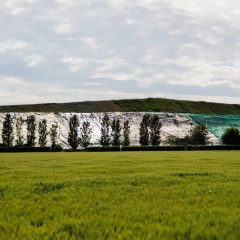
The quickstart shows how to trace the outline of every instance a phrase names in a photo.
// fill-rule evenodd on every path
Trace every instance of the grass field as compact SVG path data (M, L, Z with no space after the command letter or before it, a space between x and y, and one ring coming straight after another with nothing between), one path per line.
M214 239L240 239L240 151L196 151L192 152L131 152L109 153L44 153L0 154L0 240L21 239L94 239Z

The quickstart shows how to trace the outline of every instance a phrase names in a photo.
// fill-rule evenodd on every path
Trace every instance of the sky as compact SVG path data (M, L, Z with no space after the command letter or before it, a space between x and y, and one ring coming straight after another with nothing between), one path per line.
M229 103L240 103L240 1L232 0L83 0L2 0L0 8L0 105L73 102L103 100L141 98L153 97Z

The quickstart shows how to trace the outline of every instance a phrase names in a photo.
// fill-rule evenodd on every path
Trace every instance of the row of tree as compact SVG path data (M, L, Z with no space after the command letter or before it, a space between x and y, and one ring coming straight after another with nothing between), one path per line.
M90 142L92 130L90 127L90 123L88 121L84 122L83 123L80 129L80 135L79 137L78 131L80 126L79 119L76 114L71 117L70 118L69 123L69 127L68 142L71 147L75 150L77 149L79 145L84 148L88 147L90 144Z
M22 117L17 118L16 121L16 136L15 145L14 142L13 119L11 115L12 114L6 114L5 120L3 121L2 136L2 144L6 146L25 146L34 147L36 144L36 131L38 130L39 137L38 139L38 143L40 147L42 147L46 146L47 142L47 137L49 133L51 141L51 142L54 147L57 143L57 133L58 125L53 123L48 133L47 128L47 123L46 119L41 120L37 126L35 115L29 115L25 121ZM24 137L22 133L22 129L25 122L27 126L27 132L26 141L24 141Z
M142 119L141 123L140 124L140 139L139 141L140 145L146 146L152 144L150 145L156 146L160 144L161 143L160 132L162 125L161 121L160 120L159 115L155 114L154 115L146 114L145 114ZM185 141L187 144L196 145L205 145L209 143L208 131L206 126L204 125L197 125L191 129L189 134L185 136ZM177 141L177 137L172 135L169 135L166 140L165 143L169 145L176 145Z
M49 131L47 129L47 119L40 120L38 124L34 115L29 115L25 121L22 117L17 118L15 127L16 131L16 139L14 144L14 127L12 115L7 113L3 122L2 135L2 145L11 147L12 145L19 146L25 146L34 147L36 144L36 131L38 131L38 143L40 147L45 147L47 144L47 136L50 135L52 147L57 144L58 125L53 123ZM101 137L99 143L103 146L111 146L109 145L118 146L122 145L127 146L131 145L130 144L130 131L129 120L125 120L122 127L119 118L114 118L111 122L109 117L106 113L102 119L101 126ZM85 148L90 145L91 139L92 130L90 126L90 122L86 121L80 126L79 117L75 114L69 118L69 124L68 143L75 151L79 146ZM22 133L22 129L24 124L26 124L27 132L26 141Z
M101 134L99 142L102 146L106 147L111 146L130 146L130 127L129 120L124 120L122 126L119 118L115 118L111 121L107 113L102 117L101 128ZM158 115L153 115L145 114L142 118L140 125L139 132L140 136L139 141L140 145L144 146L153 145L159 145L161 141L160 136L160 130L162 125L160 119ZM84 148L88 147L90 144L92 130L89 122L83 122L81 128L77 115L73 115L70 119L69 124L69 128L68 143L75 151L79 145ZM80 136L78 135L79 131L79 126L80 128Z
M162 124L160 121L159 115L155 114L154 115L146 114L144 116L143 114L142 122L141 120L139 131L140 136L139 141L140 145L145 146L151 145L155 146L159 145L161 141L160 134L160 130L162 126Z
M22 117L16 118L16 139L14 144L13 118L12 118L11 114L7 114L4 121L3 120L2 136L3 145L8 146L27 146L34 147L36 144L36 131L38 131L38 143L41 148L47 145L47 136L50 135L52 145L57 145L57 134L58 124L53 124L48 132L47 127L47 120L43 119L37 124L35 116L33 115L28 116L24 121ZM107 113L102 117L101 128L101 134L99 142L101 146L130 146L130 124L128 119L123 121L122 124L119 118L110 119ZM91 143L92 128L90 126L90 122L84 121L80 127L80 122L78 116L75 114L69 118L69 124L68 143L75 151L79 146L86 149ZM160 145L160 129L162 125L158 115L153 115L145 114L142 119L139 130L140 134L140 138L139 143L144 146L151 145ZM26 141L24 141L24 137L22 133L23 124L26 123L27 131Z
M129 120L124 121L122 126L119 118L115 118L111 121L108 115L106 113L102 119L101 126L101 136L99 141L100 145L105 146L119 146L121 145L126 146L130 146L130 129ZM70 117L69 124L68 144L75 150L79 147L79 145L83 148L89 147L91 138L92 130L88 121L84 122L80 128L80 124L79 119L76 114Z

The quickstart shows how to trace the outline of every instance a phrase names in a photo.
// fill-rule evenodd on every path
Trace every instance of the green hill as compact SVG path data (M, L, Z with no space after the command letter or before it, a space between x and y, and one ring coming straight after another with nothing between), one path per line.
M0 112L87 112L152 112L167 112L190 113L217 114L240 114L240 105L236 104L226 104L209 102L199 101L177 100L168 99L160 98L149 98L145 99L132 99L120 100L98 101L75 102L67 103L56 103L42 104L20 105L16 105L0 106Z
M140 111L163 112L168 112L189 113L193 113L216 114L240 114L240 105L234 104L226 104L209 102L199 101L178 100L158 98L149 98L145 99L123 100L118 100L114 102L121 107L123 111Z

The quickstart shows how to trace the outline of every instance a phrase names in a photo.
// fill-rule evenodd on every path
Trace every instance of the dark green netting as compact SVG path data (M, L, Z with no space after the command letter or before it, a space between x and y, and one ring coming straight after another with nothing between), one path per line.
M239 129L240 131L240 115L227 115L207 114L187 114L189 117L193 119L196 123L201 124L207 125L208 130L216 136L216 137L221 138L221 137L224 132L224 130L230 127L234 127Z

